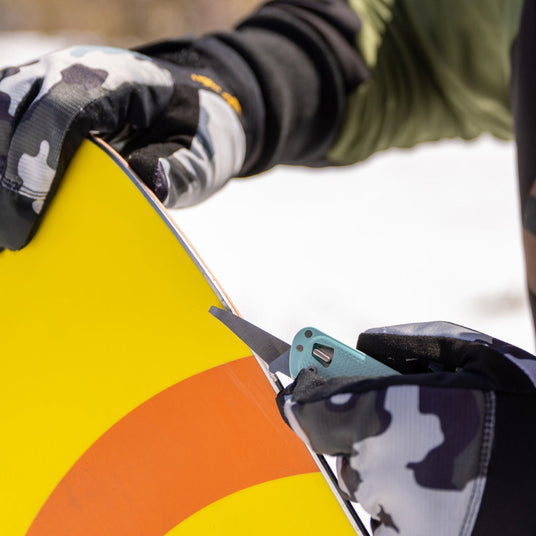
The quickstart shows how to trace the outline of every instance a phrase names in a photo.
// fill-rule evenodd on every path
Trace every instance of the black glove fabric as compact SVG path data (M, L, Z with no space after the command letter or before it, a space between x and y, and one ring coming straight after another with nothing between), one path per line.
M188 206L207 198L231 177L257 174L278 164L328 165L326 154L338 135L344 116L347 97L369 74L354 44L362 24L346 0L325 0L314 2L279 0L266 3L231 32L210 35L197 39L171 40L140 47L137 52L100 47L77 47L47 55L29 64L0 71L0 248L18 249L29 243L73 154L88 133L95 133L111 142L167 207Z
M315 452L337 456L340 488L350 500L359 502L372 516L376 535L429 536L512 534L527 536L536 534L536 514L534 509L536 433L536 358L522 350L478 332L445 322L434 322L373 329L361 334L357 345L360 350L405 374L379 378L347 377L326 381L311 370L303 370L292 384L278 395L278 403L284 419Z
M47 55L29 64L0 71L0 248L18 249L29 243L73 154L88 133L95 133L111 142L167 207L188 206L207 198L233 176L257 174L277 164L327 165L326 154L337 136L344 117L347 96L369 75L355 45L361 22L346 0L317 1L279 0L268 3L242 22L234 31L192 39L171 40L141 47L136 52L102 47L77 47Z
M208 38L195 43L175 42L147 47L165 53L166 48L173 47L175 62L152 58L139 52L103 47L75 47L50 54L23 66L4 69L0 75L0 247L18 249L25 245L36 229L38 221L76 149L90 132L97 132L117 148L144 181L169 208L196 204L210 195L243 169L246 158L246 129L253 138L260 136L263 108L260 91L250 70L238 54L215 39ZM248 92L240 91L240 100L235 91L247 86Z

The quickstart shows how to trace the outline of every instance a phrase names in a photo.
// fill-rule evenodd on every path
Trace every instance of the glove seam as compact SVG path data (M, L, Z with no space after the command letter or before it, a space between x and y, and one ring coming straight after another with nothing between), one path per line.
M496 397L494 391L483 392L484 398L484 417L483 421L480 454L478 461L477 476L474 481L473 488L468 504L467 510L462 525L460 536L470 536L473 532L480 509L486 485L488 470L493 448L495 424Z

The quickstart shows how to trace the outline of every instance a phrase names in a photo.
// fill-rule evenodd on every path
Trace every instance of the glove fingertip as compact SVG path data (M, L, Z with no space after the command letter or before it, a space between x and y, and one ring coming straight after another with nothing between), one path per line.
M165 159L159 158L157 154L147 151L140 150L133 153L127 159L128 163L138 176L143 183L151 190L163 204L168 197L170 188L169 177L169 165Z
M421 340L417 341L415 337L411 337L389 333L384 330L370 330L360 334L357 344L357 349L403 374L416 374L428 371L428 367L429 359L438 353L431 340Z

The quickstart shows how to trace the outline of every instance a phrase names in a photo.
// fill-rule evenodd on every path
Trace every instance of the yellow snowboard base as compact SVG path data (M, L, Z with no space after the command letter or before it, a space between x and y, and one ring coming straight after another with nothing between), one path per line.
M355 529L328 486L311 455L282 422L276 410L272 385L249 350L207 312L212 305L232 308L228 300L158 202L105 145L87 141L78 152L32 243L19 252L0 252L0 311L2 368L0 398L3 434L0 444L0 533L7 536L62 536L271 535L281 531L312 536L355 534Z

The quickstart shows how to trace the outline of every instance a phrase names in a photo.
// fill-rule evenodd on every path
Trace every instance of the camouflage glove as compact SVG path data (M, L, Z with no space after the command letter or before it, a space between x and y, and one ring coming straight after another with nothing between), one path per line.
M166 55L167 48L174 51L172 60L152 58L138 52L102 47L76 47L50 54L29 64L0 71L0 248L18 249L24 246L36 230L39 220L70 160L85 137L91 132L101 135L116 147L147 184L168 207L191 205L207 197L240 171L244 163L246 144L241 104L215 70L219 60L210 54L219 47L208 37L197 50L182 41L146 48ZM231 51L224 51L226 67L242 67Z
M295 382L277 396L280 410L287 422L315 452L337 456L340 487L350 500L357 501L371 514L376 535L427 536L514 534L521 536L536 534L536 516L534 512L536 433L536 358L519 349L477 332L448 323L434 322L369 330L359 337L358 348L406 375L378 378L336 378L327 382L310 370L301 371Z

